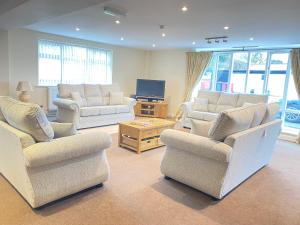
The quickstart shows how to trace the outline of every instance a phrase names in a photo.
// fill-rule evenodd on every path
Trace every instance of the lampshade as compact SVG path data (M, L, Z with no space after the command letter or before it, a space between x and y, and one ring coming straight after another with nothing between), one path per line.
M30 82L26 81L19 81L18 85L16 89L16 91L33 91L32 87Z

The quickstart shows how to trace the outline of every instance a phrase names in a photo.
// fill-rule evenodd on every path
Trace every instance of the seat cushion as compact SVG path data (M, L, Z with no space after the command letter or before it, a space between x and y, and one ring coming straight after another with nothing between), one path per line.
M217 118L218 114L217 113L203 112L197 111L193 111L188 114L189 119L190 118L200 120L211 121Z
M100 106L88 107L84 107L80 108L80 116L82 117L97 116L102 115L106 115L120 113L129 113L130 111L130 109L128 105L113 105L111 106Z
M51 125L46 116L43 110L36 104L19 102L11 98L7 98L2 101L1 109L4 116L7 122L12 126L20 130L29 134L37 141L43 142L44 141L48 141L52 140L54 136L54 132Z
M222 141L228 136L235 133L249 129L253 120L254 116L254 111L255 113L254 107L250 106L249 107L245 107L237 108L226 110L222 112L218 115L218 117L209 131L209 136L213 139L218 141Z

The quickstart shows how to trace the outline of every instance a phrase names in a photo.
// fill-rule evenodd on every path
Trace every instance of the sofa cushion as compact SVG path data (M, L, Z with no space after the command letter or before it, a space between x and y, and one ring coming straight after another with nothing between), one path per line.
M1 109L1 108L2 102L1 104L2 99L9 98L6 96L0 96L0 121L4 121L5 122L6 121Z
M111 92L110 95L110 105L121 105L123 102L123 98L124 96L123 92Z
M130 112L130 108L129 105L116 105L114 106L116 109L116 113L129 113Z
M71 98L71 93L74 92L79 92L81 96L81 97L85 97L84 92L84 85L80 84L81 85L62 84L58 84L59 97L62 98Z
M51 122L51 125L54 131L54 137L55 139L58 138L66 137L76 135L77 133L77 131L75 125L72 123L65 123Z
M239 107L243 106L245 102L246 103L266 103L268 100L268 96L266 95L262 95L246 94L239 94L238 100L236 106Z
M271 103L267 104L266 108L266 112L264 117L261 123L262 124L268 123L269 122L275 119L277 114L278 113L280 108L278 103L274 102L276 103Z
M80 116L83 117L93 116L106 115L120 113L129 113L130 111L130 109L128 105L114 105L110 106L100 106L88 107L84 107L80 108Z
M235 108L235 107L227 105L216 105L215 112L219 113L223 111Z
M76 102L79 106L79 107L83 107L87 106L87 103L85 98L81 97L80 93L78 92L71 92L71 99Z
M4 130L5 129L14 134L19 138L21 143L22 149L24 149L36 143L32 136L11 126L5 122L1 121L0 122L0 128L1 126Z
M208 110L208 99L206 98L196 98L195 97L194 102L192 107L194 111L198 111L207 112Z
M86 84L84 86L84 91L85 97L91 97L98 96L102 96L101 91L100 85Z
M196 120L192 119L191 122L191 129L190 133L193 134L198 135L204 137L208 137L208 134L209 130L213 123L213 121L208 121Z
M5 118L8 123L12 126L33 136L36 141L50 141L54 136L54 132L49 121L48 120L44 112L38 105L30 103L25 103L17 101L11 98L7 98L6 100L2 101L1 109Z
M218 117L209 131L209 136L213 139L218 141L222 141L228 136L234 133L236 133L250 128L250 126L253 120L254 114L254 108L252 107L240 107L242 108L237 108L226 110L220 113Z
M253 121L252 121L250 126L251 128L260 125L265 116L267 107L265 103L258 103L260 104L256 104L252 106L255 109L254 114Z
M239 96L238 94L231 94L222 92L220 95L219 99L218 100L217 105L225 105L235 107L237 103Z
M197 111L193 111L188 114L189 119L190 118L200 120L211 121L217 118L218 114L217 113L203 112Z

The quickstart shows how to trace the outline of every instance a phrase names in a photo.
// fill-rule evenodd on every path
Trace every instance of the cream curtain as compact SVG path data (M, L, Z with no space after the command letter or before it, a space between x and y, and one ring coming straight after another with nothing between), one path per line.
M300 99L300 49L293 49L292 52L292 70L295 86L296 89L298 94L298 98ZM298 138L298 142L300 145L300 132Z
M205 69L209 63L212 57L212 52L188 52L186 53L187 61L187 70L186 77L185 90L183 98L183 102L189 101L191 97L192 92L195 86L197 81L200 80L203 74ZM182 113L181 109L179 109L176 114L177 121L180 117L181 117Z

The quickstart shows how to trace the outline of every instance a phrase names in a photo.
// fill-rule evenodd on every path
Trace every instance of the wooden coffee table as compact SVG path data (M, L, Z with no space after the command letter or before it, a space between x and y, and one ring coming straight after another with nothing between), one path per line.
M119 146L127 148L137 152L138 154L144 151L156 148L164 145L160 140L160 135L163 130L168 129L172 129L176 123L173 121L163 119L152 118L150 119L143 119L119 123Z

